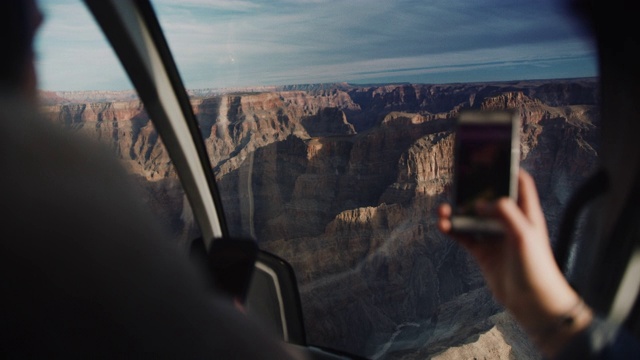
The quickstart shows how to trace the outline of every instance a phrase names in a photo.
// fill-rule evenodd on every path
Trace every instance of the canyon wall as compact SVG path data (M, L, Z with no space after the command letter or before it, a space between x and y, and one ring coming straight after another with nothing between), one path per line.
M450 196L453 154L454 120L461 108L512 108L521 115L521 165L535 176L553 239L570 193L590 174L597 160L599 125L597 79L573 79L489 83L432 85L416 84L369 86L334 85L275 87L269 91L219 94L192 92L192 103L218 183L230 232L234 235L254 237L262 249L281 256L293 265L299 282L309 343L337 348L375 358L426 358L439 354L440 358L473 351L478 358L499 352L517 354L518 358L540 358L516 327L511 324L486 289L474 262L460 247L435 229L435 207ZM80 102L76 93L72 101L58 93L44 108L51 121L105 142L145 186L149 199L163 206L153 206L180 239L188 239L194 226L168 155L138 100ZM505 346L481 353L488 338Z

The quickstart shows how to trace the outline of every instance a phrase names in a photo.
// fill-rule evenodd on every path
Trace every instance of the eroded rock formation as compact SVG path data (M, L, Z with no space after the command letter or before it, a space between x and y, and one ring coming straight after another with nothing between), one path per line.
M347 85L274 88L271 92L220 94L191 99L212 162L230 230L234 235L255 237L262 248L288 260L296 268L310 343L340 348L375 358L408 358L438 356L444 359L471 352L481 357L510 351L505 347L480 345L498 337L521 356L538 357L518 332L499 315L501 308L492 300L473 261L463 250L435 229L435 205L448 199L451 182L455 117L461 108L515 108L522 118L522 166L535 175L552 236L556 233L562 209L570 194L592 170L598 155L598 99L596 79L580 79L477 84L354 86ZM131 171L150 184L150 196L165 205L162 215L178 235L192 230L187 209L168 156L139 101L68 103L46 106L50 119L108 143Z

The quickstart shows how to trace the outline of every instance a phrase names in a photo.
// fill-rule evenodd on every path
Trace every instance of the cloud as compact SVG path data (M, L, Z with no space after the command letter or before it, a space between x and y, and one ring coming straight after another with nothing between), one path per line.
M43 24L36 37L36 62L40 87L47 90L83 90L106 89L124 89L132 87L113 51L84 4L80 1L62 0L48 0L39 2L45 17Z
M308 79L308 82L330 82L334 81L365 82L383 78L399 78L406 79L412 76L426 78L431 74L468 72L507 67L524 67L529 68L550 66L560 63L579 59L590 58L591 54L590 49L586 48L579 42L562 41L555 43L541 43L536 46L526 45L504 47L485 49L479 49L404 57L391 57L356 61L333 64L301 66L292 70L284 68L269 72L264 75L262 84L282 84L295 83L300 79ZM532 78L540 77L540 73L531 73ZM470 79L468 81L475 81L481 78Z
M365 81L379 75L386 79L409 78L411 74L441 74L443 80L447 72L486 71L487 67L496 68L501 64L511 67L522 66L522 76L527 77L534 64L558 64L557 59L582 59L587 62L595 63L595 52L584 38L558 9L555 0L541 0L534 2L516 2L504 0L480 0L471 2L460 0L435 0L431 1L401 0L394 1L368 0L339 1L335 0L265 0L225 1L191 0L182 1L154 0L153 4L187 87L213 87L280 84L289 81L295 83L341 81ZM90 35L92 17L85 15L86 20L73 20L79 11L67 8L68 4L59 0L51 8L62 20L51 20L60 28L52 29L43 52L43 66L64 66L56 57L53 46L70 46L79 55L94 62L104 55L97 50L100 35ZM90 63L75 63L75 68L85 65L88 78ZM60 40L69 35L73 40Z

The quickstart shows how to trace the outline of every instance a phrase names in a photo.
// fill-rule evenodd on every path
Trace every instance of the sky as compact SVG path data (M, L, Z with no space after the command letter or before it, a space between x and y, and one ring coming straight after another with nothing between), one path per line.
M357 84L410 82L415 83L445 83L583 77L597 76L596 48L580 22L562 7L564 0L189 0L151 0L185 84L190 89L347 82ZM39 0L46 20L36 40L39 87L44 90L123 90L133 88L116 57L81 0Z

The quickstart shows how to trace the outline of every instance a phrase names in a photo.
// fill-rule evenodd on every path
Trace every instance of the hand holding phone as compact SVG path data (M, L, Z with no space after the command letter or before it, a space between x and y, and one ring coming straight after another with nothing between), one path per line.
M502 232L502 227L498 220L484 217L476 212L476 207L479 202L491 202L505 196L517 199L517 176L520 158L519 143L520 119L516 112L505 110L467 110L460 113L457 122L454 165L454 183L452 223L452 231L460 233L482 233L497 234Z

